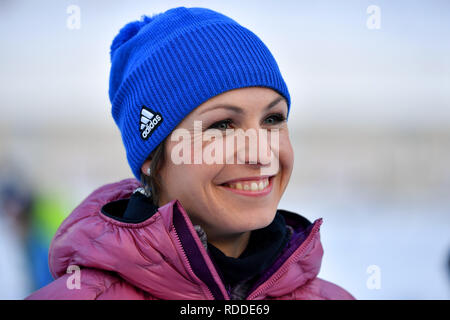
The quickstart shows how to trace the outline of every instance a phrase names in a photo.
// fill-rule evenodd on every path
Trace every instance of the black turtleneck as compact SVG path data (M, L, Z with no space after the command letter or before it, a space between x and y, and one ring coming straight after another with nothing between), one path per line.
M285 220L281 214L277 213L272 223L264 228L252 231L250 237L248 245L241 255L237 258L227 256L212 244L208 243L208 251L222 275L224 283L232 287L245 280L250 280L254 279L258 276L272 264L287 244L289 240L289 234L286 227Z

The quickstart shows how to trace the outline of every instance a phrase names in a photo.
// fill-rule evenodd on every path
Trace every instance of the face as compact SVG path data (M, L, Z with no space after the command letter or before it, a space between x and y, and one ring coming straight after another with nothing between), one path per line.
M265 227L273 221L281 197L289 181L293 165L293 152L288 133L286 118L288 109L285 99L273 89L259 87L250 87L232 90L213 97L196 108L183 120L166 140L165 151L165 162L160 170L162 185L160 196L160 207L175 198L179 200L194 224L200 224L208 235L209 239L229 236ZM249 137L243 147L235 138L239 133L251 131L256 134L258 143L252 143ZM213 163L206 160L205 154L220 155ZM199 165L194 159L196 153L204 156ZM181 155L185 158L184 164L173 160ZM234 145L230 147L224 140L235 139ZM174 139L177 132L184 134L182 139ZM213 133L214 138L209 139L204 138ZM251 158L251 150L256 151ZM266 131L266 136L260 133ZM200 145L202 151L198 153ZM217 151L207 153L213 149ZM184 149L180 152L181 145Z

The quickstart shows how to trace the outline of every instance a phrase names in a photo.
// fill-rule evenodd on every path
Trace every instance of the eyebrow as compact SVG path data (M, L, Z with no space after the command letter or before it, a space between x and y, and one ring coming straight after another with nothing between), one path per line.
M200 114L201 114L217 109L221 108L230 110L236 113L240 113L240 114L244 113L244 109L240 107L234 105L226 104L217 104L217 105L201 112ZM265 109L266 111L270 109L276 105L282 100L284 99L283 96L278 96L278 97L266 106Z

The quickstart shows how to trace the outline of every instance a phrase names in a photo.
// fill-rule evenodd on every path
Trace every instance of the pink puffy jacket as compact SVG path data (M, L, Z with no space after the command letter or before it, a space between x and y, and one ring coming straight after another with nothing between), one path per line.
M31 294L25 299L229 299L229 295L206 250L203 246L188 216L178 201L173 201L160 208L154 215L143 222L136 224L121 222L105 215L101 210L102 206L111 201L128 198L139 185L136 179L127 179L122 181L104 186L96 190L71 213L60 226L52 241L49 252L49 262L50 270L55 280L50 284ZM306 229L291 219L287 221L296 230L284 252L250 292L247 299L355 299L352 295L340 287L317 277L320 268L323 252L319 231L323 219L318 219ZM73 284L77 272L79 276L79 287ZM77 266L79 270L74 272L73 266Z

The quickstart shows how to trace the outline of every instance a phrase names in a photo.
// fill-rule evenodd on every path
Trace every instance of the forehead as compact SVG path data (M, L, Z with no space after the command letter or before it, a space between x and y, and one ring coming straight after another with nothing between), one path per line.
M257 104L261 102L271 101L280 95L278 92L270 88L262 87L248 87L244 88L240 88L227 91L220 94L211 98L199 106L205 106L212 105L217 103L228 102L232 101L235 102L243 102Z
M278 92L270 88L260 87L249 87L245 88L241 88L228 91L211 98L197 107L193 113L197 115L217 109L218 110L224 106L233 111L240 112L238 111L244 112L249 109L260 110L266 109L269 105L278 104L283 105L281 102L287 107L285 100Z
M282 99L274 106L278 111L287 112L287 103L283 96L273 89L264 87L247 87L245 88L234 89L213 97L203 103L193 110L178 124L176 128L192 128L194 121L208 119L216 117L217 115L224 116L231 112L236 115L245 116L257 115L264 112L275 100Z

